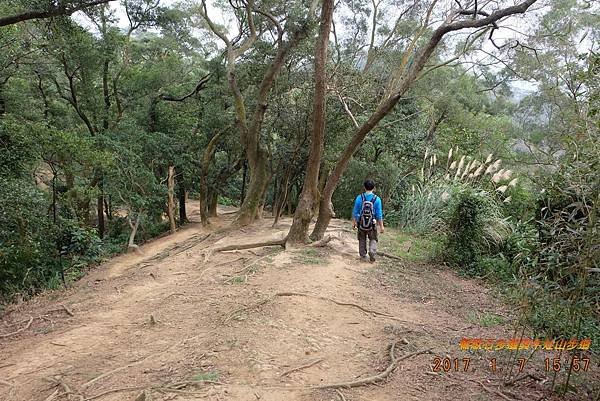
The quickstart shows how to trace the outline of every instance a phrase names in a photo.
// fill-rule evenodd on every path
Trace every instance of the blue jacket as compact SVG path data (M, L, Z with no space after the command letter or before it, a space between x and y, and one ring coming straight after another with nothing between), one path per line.
M355 221L359 221L362 208L362 194L357 196L354 203L353 214ZM384 219L383 218L382 203L381 199L378 195L374 205L374 209L375 219L379 221ZM367 201L371 201L376 194L371 193L369 194L365 192L364 194Z

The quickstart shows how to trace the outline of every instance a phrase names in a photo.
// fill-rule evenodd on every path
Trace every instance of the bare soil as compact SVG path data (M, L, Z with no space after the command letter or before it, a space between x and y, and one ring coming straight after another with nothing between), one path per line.
M69 289L46 292L28 301L7 308L0 325L0 368L0 400L115 400L238 400L291 401L360 400L379 401L406 400L537 400L543 397L552 380L539 359L533 359L522 373L513 372L513 378L523 378L512 385L504 385L514 353L481 351L468 353L459 349L461 337L511 338L511 309L496 300L495 292L476 280L458 277L452 270L430 265L382 259L373 264L361 264L356 254L357 243L346 221L333 220L328 233L336 238L325 247L290 249L273 248L211 253L206 261L207 250L212 247L279 239L287 233L291 220L284 218L275 229L269 217L244 230L223 232L235 215L222 214L208 230L195 222L174 234L140 246L143 254L133 253L118 256L93 269ZM420 351L432 350L402 360L386 379L375 384L348 389L315 389L320 385L357 380L382 373L390 364L390 344L395 344L396 359ZM433 372L435 357L458 359L459 371ZM585 391L570 395L569 399L591 399ZM490 359L495 357L501 371L491 372ZM463 357L470 358L469 372L464 372ZM192 219L200 220L195 207ZM232 209L220 208L220 214Z

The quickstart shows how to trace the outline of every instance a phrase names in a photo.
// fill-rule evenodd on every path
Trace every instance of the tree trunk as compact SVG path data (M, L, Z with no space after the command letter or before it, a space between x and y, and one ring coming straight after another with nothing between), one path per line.
M324 169L326 168L322 167L321 170L318 187L319 193L319 198L317 199L320 199L322 193L323 193L326 182L330 172L330 168ZM320 202L316 201L314 204L313 216L318 215L319 212Z
M112 216L111 209L109 203L109 197L104 196L104 206L106 217L109 222L112 221Z
M185 181L184 176L181 170L175 177L177 184L178 189L177 193L179 206L179 225L181 226L188 222L186 211L186 196Z
M6 104L3 93L3 89L4 85L2 84L0 84L0 117L4 116L4 115L6 112Z
M281 183L279 193L276 204L274 206L274 220L273 227L276 226L284 210L286 204L287 198L288 189L289 175L289 171L286 171L284 178L285 181Z
M257 159L253 169L251 168L251 175L246 196L236 219L236 224L240 226L249 225L257 218L261 201L262 201L265 190L268 183L269 175L267 169L267 157L260 155ZM259 153L263 153L262 149Z
M247 163L245 160L243 164L242 181L242 186L241 191L240 204L243 204L245 197L246 180L247 174Z
M57 174L53 169L52 186L52 207L53 219L53 223L56 224L57 220L57 201L56 186L55 184L57 176Z
M323 149L325 129L326 89L326 67L328 40L331 27L334 4L334 0L324 0L322 6L320 28L315 53L315 90L313 104L313 119L311 141L308 163L302 190L291 227L287 239L290 244L301 244L309 242L308 229L313 216L314 206L319 201L319 192L318 185L320 165Z
M128 222L130 226L131 230L131 231L128 243L128 249L138 251L139 247L135 244L135 237L137 233L138 227L139 229L140 218L141 212L137 215L136 219L135 224L132 223L131 218L132 217L128 216Z
M175 214L174 189L174 181L175 171L174 166L170 165L168 168L168 181L167 179L168 187L168 215L171 235L176 232Z
M273 185L273 194L271 202L271 213L273 217L275 216L275 212L277 201L278 203L279 192L278 194L279 188L279 181L276 176Z
M309 25L307 21L296 27L290 32L288 42L280 43L273 61L267 70L260 84L252 120L252 125L242 133L242 142L245 148L250 172L250 181L247 194L243 202L235 224L242 226L250 224L256 219L259 213L259 207L264 195L269 179L269 175L267 171L268 151L260 140L260 135L264 118L268 104L268 95L290 51L298 45L309 34Z
M104 180L103 173L100 169L96 169L94 176L91 183L91 187L97 186L99 193L97 200L97 212L98 230L98 234L100 238L104 238L105 228L104 205Z
M209 142L203 154L200 178L200 209L201 221L204 226L210 225L209 216L209 211L210 207L209 202L212 199L209 199L207 178L210 164L216 150L216 145L221 136L224 131L220 131L213 136Z
M208 209L208 213L209 217L218 217L217 209L218 203L218 194L215 190L211 195Z

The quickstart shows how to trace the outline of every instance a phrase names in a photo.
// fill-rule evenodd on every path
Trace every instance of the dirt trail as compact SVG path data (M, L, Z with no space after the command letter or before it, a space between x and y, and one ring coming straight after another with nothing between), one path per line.
M307 248L285 251L273 248L213 254L208 262L204 262L204 250L216 244L233 244L280 238L288 231L290 220L285 218L277 228L271 228L272 219L266 219L249 228L221 237L195 223L172 236L164 237L141 247L143 253L119 256L94 269L69 290L48 292L30 301L11 308L0 323L0 333L9 333L31 324L17 334L0 339L0 400L192 400L199 399L222 400L360 400L507 399L541 390L536 383L497 392L498 376L487 372L485 355L473 355L474 372L431 373L434 356L464 357L457 345L461 337L499 338L511 335L499 327L481 327L468 318L471 312L507 314L476 281L459 278L451 272L424 265L382 260L373 265L359 263L355 255L356 242L345 221L334 220L328 232L336 237L326 248ZM396 342L396 357L431 348L431 353L417 355L401 362L385 383L352 389L320 390L310 387L343 381L350 381L381 373L390 363L388 346ZM212 231L229 224L234 215L221 215Z

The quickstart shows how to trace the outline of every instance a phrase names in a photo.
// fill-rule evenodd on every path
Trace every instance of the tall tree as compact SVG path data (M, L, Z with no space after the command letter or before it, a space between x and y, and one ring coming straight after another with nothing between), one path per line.
M491 26L496 29L498 21L513 15L525 13L537 0L527 0L513 6L498 9L490 13L479 8L465 9L461 7L452 9L443 23L434 30L430 38L420 49L416 50L417 43L429 25L430 18L437 1L434 0L429 7L423 20L422 28L417 32L399 64L397 71L389 78L388 89L381 98L375 110L367 120L356 129L350 141L346 146L328 179L321 197L317 223L311 235L313 239L322 239L326 229L334 213L331 201L334 192L350 160L366 137L386 115L388 115L413 84L431 56L444 37L449 33L471 28L479 28Z
M325 132L326 88L326 67L329 38L333 16L334 0L324 0L322 5L320 26L315 53L315 65L314 76L315 88L313 100L313 113L310 151L301 195L296 209L292 226L288 235L288 243L303 243L308 242L308 227L313 216L314 207L318 201L319 195L318 183Z
M250 172L250 182L236 221L240 225L247 225L258 217L259 210L269 179L267 166L268 160L268 150L265 144L261 139L261 133L271 89L290 52L308 35L316 2L312 2L307 16L298 21L296 16L289 15L278 18L267 11L257 8L253 0L241 1L243 7L235 8L241 10L238 16L240 24L243 28L240 33L241 37L246 29L250 32L238 46L235 40L228 38L224 30L209 18L206 4L203 0L199 12L208 25L209 29L226 44L227 66L226 70L227 78L233 96L236 115L236 125L240 135L240 140L244 148ZM251 120L247 115L247 106L236 76L236 67L237 59L254 46L257 40L262 33L257 30L255 15L260 15L267 27L267 31L275 30L276 34L274 42L277 50L263 76L258 88ZM279 19L287 19L284 27Z

